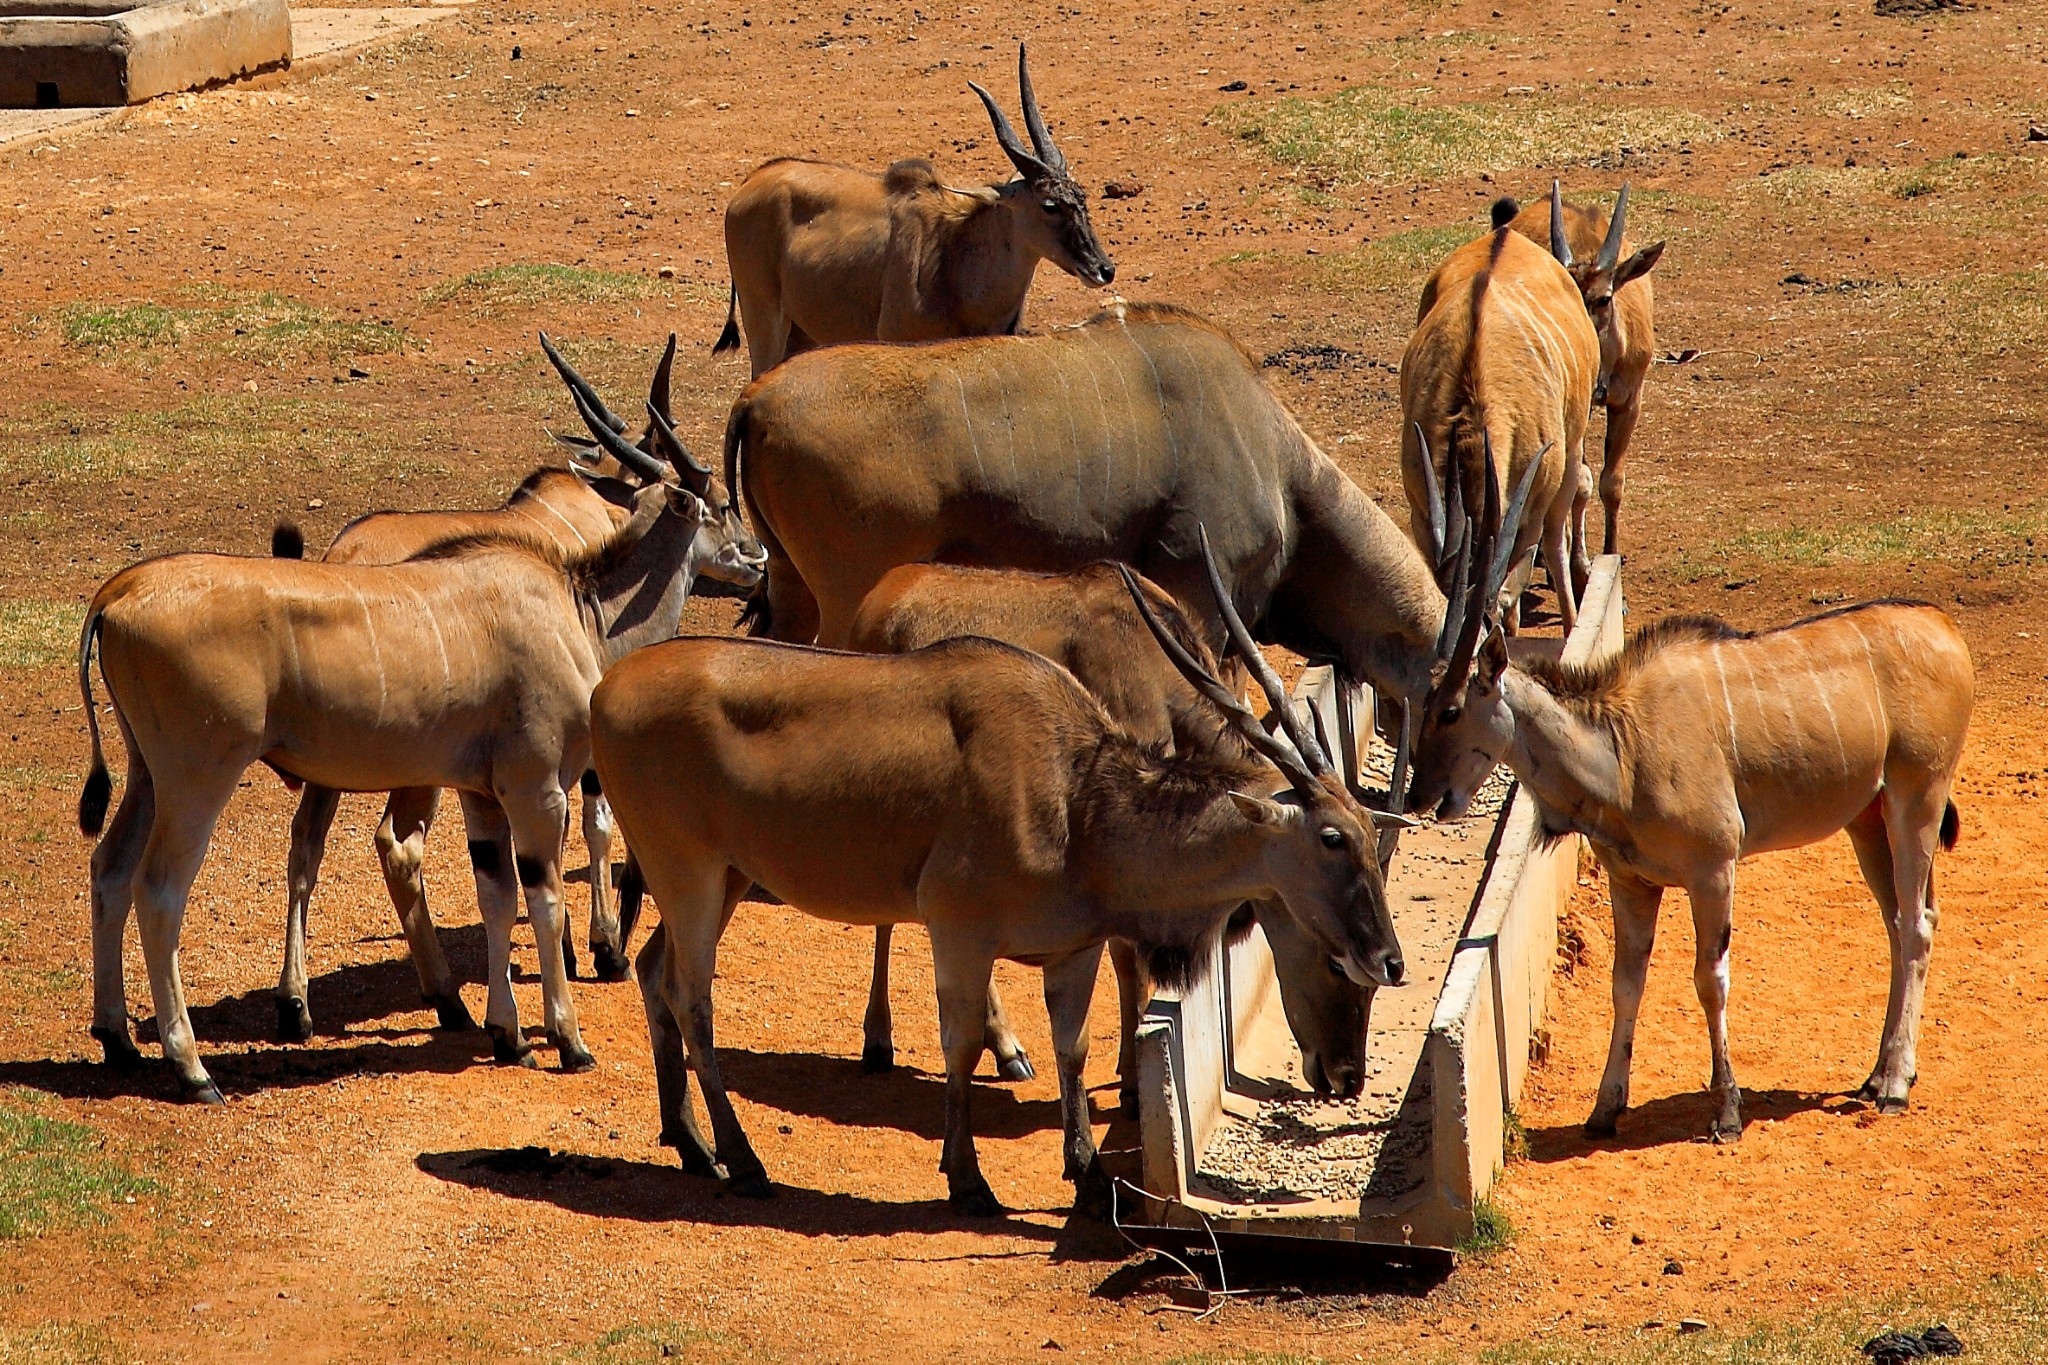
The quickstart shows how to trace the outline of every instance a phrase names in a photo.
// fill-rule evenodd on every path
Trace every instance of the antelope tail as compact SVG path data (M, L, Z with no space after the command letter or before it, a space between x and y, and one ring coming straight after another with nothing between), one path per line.
M629 845L616 886L619 900L619 943L622 949L629 943L640 913L645 889L644 875Z
M1939 831L1940 846L1945 851L1952 851L1958 841L1960 830L1960 819L1958 809L1952 800L1946 804Z
M302 560L305 555L305 542L303 532L296 524L288 520L280 520L273 528L271 539L271 554L273 558Z
M1494 201L1490 210L1490 222L1493 229L1497 230L1510 224L1520 212L1520 206L1512 196L1502 196Z
M713 355L721 355L737 350L740 344L741 338L736 316L737 298L736 282L729 286L729 301L728 314L722 331L713 347Z
M90 684L90 669L92 649L100 633L102 610L96 606L87 617L82 630L79 651L79 680L91 741L91 761L89 773L79 802L78 819L81 832L88 837L97 837L103 829L111 792L111 778L105 760L98 716Z

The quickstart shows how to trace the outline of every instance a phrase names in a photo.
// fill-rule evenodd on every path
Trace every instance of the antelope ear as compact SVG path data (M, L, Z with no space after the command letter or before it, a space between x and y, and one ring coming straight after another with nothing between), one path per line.
M1422 822L1409 814L1368 809L1367 813L1373 826L1377 828L1418 828Z
M1289 808L1269 799L1254 796L1233 790L1228 795L1240 814L1251 824L1277 832L1290 820L1292 813Z
M1509 663L1509 654L1504 633L1496 624L1481 647L1474 671L1488 690L1496 688Z
M1616 270L1615 277L1615 286L1617 290L1633 280L1649 273L1657 264L1667 243L1660 241L1635 253Z

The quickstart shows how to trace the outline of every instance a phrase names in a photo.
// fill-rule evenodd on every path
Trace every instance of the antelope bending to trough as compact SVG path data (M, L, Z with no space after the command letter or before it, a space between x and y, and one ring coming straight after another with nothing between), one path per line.
M1589 564L1573 513L1578 497L1587 412L1599 367L1599 343L1573 279L1556 258L1504 226L1458 249L1437 268L1423 291L1420 321L1401 359L1402 469L1414 536L1438 566L1439 583L1448 582L1448 546L1433 540L1433 490L1460 483L1465 507L1478 507L1485 467L1497 462L1504 485L1533 480L1528 514L1513 548L1513 564L1541 546L1567 632L1577 618L1576 596ZM1510 579L1506 621L1517 628L1521 582Z
M128 1030L121 943L131 902L137 913L163 1047L189 1097L218 1102L220 1095L199 1059L183 995L176 952L187 897L216 823L247 766L260 760L285 776L343 792L453 787L462 792L489 946L488 1023L499 1059L530 1062L510 985L510 932L517 911L516 868L539 950L548 1035L569 1070L594 1064L581 1041L561 957L560 870L569 785L589 769L589 693L606 665L640 644L673 636L692 579L700 569L745 580L753 574L704 502L667 482L638 490L626 524L585 551L565 555L524 536L457 536L394 566L355 566L189 553L146 561L119 572L95 594L81 633L78 671L92 739L92 764L78 812L82 831L99 833L111 792L89 672L94 645L131 762L120 807L92 857L95 1012L92 1032L116 1067L139 1060Z
M1030 650L1067 668L1123 730L1139 741L1181 754L1242 747L1217 711L1156 649L1116 566L1101 564L1058 575L916 563L890 571L861 605L852 628L850 647L864 653L907 653L956 636L979 635ZM1316 1090L1352 1097L1364 1084L1370 994L1328 970L1327 956L1283 909L1266 902L1253 908L1273 950L1283 1006L1303 1056L1304 1075ZM1111 938L1108 946L1119 987L1121 1099L1127 1114L1137 1107L1135 1033L1151 989L1143 962L1130 942ZM887 981L890 925L877 929L874 971L864 1029L863 1066L876 1071L894 1065ZM1217 666L1176 603L1154 584L1135 578L1155 617L1209 673ZM992 990L989 1046L1005 1079L1029 1079L1030 1068Z
M1950 795L1972 705L1973 675L1967 645L1949 616L1928 604L1891 601L1862 604L1754 635L1706 618L1674 618L1637 633L1618 656L1585 668L1538 662L1513 665L1496 620L1475 597L1446 674L1423 708L1412 807L1456 819L1503 756L1535 800L1546 832L1584 834L1608 871L1616 934L1611 1048L1588 1133L1610 1135L1627 1102L1634 1029L1664 889L1681 886L1691 900L1696 936L1695 985L1709 1024L1716 1141L1737 1139L1742 1125L1739 1091L1729 1062L1726 1016L1735 865L1749 854L1802 846L1846 827L1891 939L1891 986L1877 1064L1859 1093L1885 1112L1902 1111L1917 1071L1917 1035L1935 923L1933 851L1954 845L1959 822Z
M1421 696L1436 664L1446 598L1414 544L1312 441L1262 382L1257 364L1221 328L1171 305L1117 305L1080 326L1040 336L966 339L917 347L847 346L794 358L745 389L729 417L725 442L727 483L740 487L769 558L765 593L756 596L755 630L777 639L844 647L860 603L891 568L927 560L1055 572L1106 559L1128 563L1188 606L1204 641L1219 653L1225 632L1208 596L1194 530L1206 524L1233 603L1267 640L1339 667L1394 697Z
M1027 150L988 91L969 82L988 110L998 142L1021 177L1005 184L966 190L943 186L929 161L895 161L882 176L840 165L795 159L772 160L748 175L726 208L725 233L732 282L728 318L713 353L737 350L743 321L755 378L791 355L815 347L862 341L906 342L1016 332L1037 263L1046 259L1092 288L1107 285L1116 271L1089 223L1085 192L1071 176L1039 113L1021 44L1018 70L1022 109L1033 147Z
M1624 462L1641 410L1642 387L1655 358L1652 271L1664 251L1664 241L1636 251L1625 231L1629 185L1622 185L1611 220L1598 208L1562 204L1555 180L1550 209L1540 204L1521 209L1511 197L1496 201L1492 211L1493 226L1508 225L1532 241L1549 243L1578 286L1599 342L1600 365L1591 400L1606 409L1603 465L1598 488L1604 511L1603 554L1619 554L1618 520L1625 482ZM1551 226L1562 213L1562 235ZM1574 584L1582 592L1583 579Z
M850 924L925 923L933 946L947 1082L943 1166L954 1207L981 1216L1001 1209L979 1170L969 1116L970 1078L983 1048L991 968L998 957L1043 967L1062 1097L1066 1173L1089 1203L1103 1191L1082 1083L1088 1006L1104 940L1131 939L1161 979L1182 983L1203 968L1209 946L1240 903L1278 898L1346 975L1361 985L1398 983L1403 973L1368 818L1307 734L1283 711L1284 735L1272 736L1160 626L1159 643L1261 758L1164 753L1127 735L1065 669L1016 647L968 636L901 656L853 655L761 641L689 638L643 651L614 666L591 699L595 761L662 917L638 961L656 1061L663 1134L695 1173L724 1168L737 1194L760 1197L773 1192L726 1095L713 1045L712 985L718 940L737 902L754 881L813 914ZM1277 708L1286 707L1276 679L1218 595L1243 659ZM688 1101L685 1043L712 1121L717 1151L706 1150Z

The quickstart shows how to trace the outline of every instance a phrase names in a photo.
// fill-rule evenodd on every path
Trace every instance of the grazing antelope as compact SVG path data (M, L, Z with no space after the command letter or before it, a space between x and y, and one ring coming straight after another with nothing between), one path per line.
M1170 305L1115 305L1082 325L1039 336L965 339L916 347L844 346L795 358L749 385L732 409L725 436L726 482L740 488L769 557L765 589L750 608L757 634L843 647L860 603L891 568L927 560L1055 572L1106 559L1128 563L1188 607L1205 642L1220 652L1224 631L1208 600L1195 539L1196 524L1206 524L1234 604L1269 639L1313 660L1331 661L1392 697L1421 696L1435 666L1446 597L1412 541L1317 447L1263 383L1258 364L1218 326Z
M1932 855L1955 842L1959 822L1950 795L1972 705L1973 673L1967 646L1951 618L1928 604L1885 600L1838 610L1773 630L1749 634L1708 618L1674 618L1638 632L1620 654L1591 666L1512 662L1489 598L1474 597L1442 680L1423 706L1412 807L1456 819L1502 757L1535 800L1546 832L1584 834L1608 871L1616 934L1611 1047L1588 1133L1609 1136L1627 1103L1634 1030L1664 889L1683 887L1691 903L1696 935L1695 986L1709 1025L1714 1140L1735 1141L1742 1128L1740 1094L1730 1066L1726 1017L1735 866L1750 854L1802 846L1846 828L1891 939L1891 987L1876 1066L1858 1093L1886 1113L1904 1110L1916 1072L1917 1034L1936 918Z
M768 162L747 176L726 209L725 232L732 283L727 321L713 354L737 350L743 321L753 376L758 377L792 354L818 347L858 341L908 342L1016 332L1037 263L1047 260L1092 288L1109 284L1116 270L1090 224L1085 192L1073 178L1040 115L1020 43L1018 73L1023 114L1032 145L1028 151L989 92L969 81L991 118L997 141L1020 175L1009 183L971 189L946 187L928 160L898 160L881 176L842 165L787 158Z
M1611 219L1598 208L1560 204L1560 189L1554 180L1550 206L1519 207L1512 198L1502 198L1492 207L1493 226L1507 225L1533 241L1542 242L1547 228L1552 251L1577 283L1600 345L1600 366L1591 401L1606 410L1603 466L1598 485L1604 512L1603 554L1619 554L1618 521L1625 480L1624 461L1640 416L1642 387L1654 360L1653 287L1649 277L1666 247L1661 241L1637 251L1626 235L1625 225L1629 186L1622 185ZM1583 544L1583 501L1574 511L1581 524L1579 539ZM1583 592L1584 567L1580 565L1574 587Z
M656 1061L663 1134L696 1173L723 1167L737 1193L758 1198L773 1192L728 1100L713 1046L712 988L718 939L741 895L756 881L812 914L849 924L924 922L932 941L947 1080L943 1161L953 1207L976 1216L1001 1210L978 1167L969 1112L972 1073L983 1049L992 963L1000 957L1042 967L1062 1098L1066 1174L1087 1206L1104 1194L1082 1082L1088 1006L1104 940L1132 940L1158 979L1182 985L1199 972L1231 913L1245 901L1279 899L1344 975L1360 985L1398 984L1404 969L1380 877L1370 818L1287 707L1279 681L1244 631L1218 578L1216 602L1241 658L1283 719L1274 736L1157 621L1134 579L1129 590L1164 651L1219 709L1256 758L1207 751L1172 756L1125 733L1066 669L1016 647L968 636L899 656L854 655L755 640L687 638L628 657L607 674L591 700L595 759L662 918L637 960ZM685 1057L702 1085L717 1147L707 1151L688 1101Z
M540 345L566 381L586 421L612 438L603 446L571 442L572 468L535 470L499 509L471 511L375 512L344 526L323 558L326 563L393 564L457 535L524 536L559 554L579 554L612 536L630 512L638 489L669 479L677 481L705 502L743 559L758 566L763 552L742 524L721 479L691 456L672 430L670 379L675 346L673 334L655 371L647 399L649 428L637 447L616 436L624 426L543 333ZM425 843L438 807L438 788L393 791L374 837L385 881L403 927L426 1002L436 1008L442 1028L473 1028L432 926L422 873ZM311 1037L305 950L306 920L340 793L310 782L302 793L292 826L286 952L277 993L279 1035L289 1042ZM590 932L594 969L601 980L624 980L627 963L610 885L610 813L592 774L583 776L583 833L590 858L591 898ZM574 976L574 949L564 920L563 949L567 974Z
M957 636L979 635L1028 649L1067 668L1129 735L1171 753L1203 752L1224 745L1241 748L1212 705L1156 650L1115 565L1099 564L1060 575L918 564L902 566L888 573L862 603L851 631L850 648L863 653L905 653ZM1304 1075L1316 1090L1350 1097L1363 1088L1370 995L1328 969L1327 957L1281 908L1267 903L1253 908L1274 953L1284 1009L1303 1054ZM1127 940L1111 939L1108 946L1119 984L1121 1101L1126 1113L1137 1112L1135 1031L1152 990L1141 958ZM863 1068L884 1071L894 1063L887 981L890 925L876 929L875 964L864 1030ZM1171 597L1147 580L1135 579L1160 622L1210 674L1218 671L1208 650ZM988 1044L1004 1079L1030 1079L1030 1068L992 990Z
M1533 479L1529 514L1520 531L1511 563L1541 547L1567 632L1576 620L1578 585L1572 568L1585 553L1572 539L1588 408L1599 367L1599 343L1573 279L1556 258L1504 226L1490 233L1458 249L1441 264L1424 287L1420 319L1401 361L1402 468L1413 533L1436 564L1441 583L1449 568L1441 545L1430 547L1431 508L1436 489L1459 482L1465 507L1477 507L1485 468L1496 464L1503 484ZM1519 626L1520 574L1503 585L1511 598L1505 618L1511 632Z
M701 570L740 578L755 575L702 501L675 483L639 489L628 521L587 550L567 554L524 535L459 535L394 566L362 566L186 553L142 562L116 574L94 596L80 636L79 677L91 734L92 763L78 813L82 831L99 834L111 791L89 672L94 647L131 762L121 805L92 857L95 1011L92 1032L117 1068L140 1060L129 1034L121 946L130 904L136 908L163 1048L189 1097L216 1103L221 1096L200 1061L184 1001L176 954L188 894L218 819L245 768L259 760L285 776L339 791L461 790L489 944L488 1021L498 1059L532 1064L510 987L510 931L517 912L516 868L539 949L548 1036L568 1070L594 1065L581 1041L561 957L560 864L567 810L565 787L589 769L588 697L604 667L638 645L673 636L692 578Z

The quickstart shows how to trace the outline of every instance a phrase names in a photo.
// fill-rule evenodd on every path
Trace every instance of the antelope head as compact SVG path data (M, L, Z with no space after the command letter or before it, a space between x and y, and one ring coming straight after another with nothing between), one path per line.
M648 425L638 445L624 439L625 424L542 333L541 345L569 388L590 437L555 437L571 451L571 468L606 499L625 507L639 488L657 484L677 484L702 504L705 523L698 548L703 575L738 588L750 588L759 582L767 556L764 548L745 526L733 496L714 471L697 460L673 428L670 379L677 338L671 334L645 400ZM609 457L632 482L609 479L599 471L603 457ZM606 483L626 488L626 502L607 492Z
M1477 517L1466 517L1460 508L1462 479L1449 479L1451 510L1432 506L1432 526L1445 525L1454 509L1461 532L1443 554L1451 562L1445 619L1438 643L1438 664L1413 738L1414 774L1407 807L1448 821L1462 818L1474 797L1514 740L1514 720L1502 687L1510 656L1501 622L1500 591L1514 565L1514 546L1540 457L1529 462L1504 513L1498 471L1489 449L1484 463L1483 500Z
M1600 365L1593 396L1595 404L1604 403L1624 342L1614 296L1622 287L1652 270L1666 247L1662 241L1632 253L1625 261L1620 259L1630 185L1625 182L1619 192L1607 232L1596 258L1590 262L1574 261L1566 236L1560 186L1554 179L1551 195L1551 252L1571 274L1581 293L1600 344Z
M1067 163L1048 132L1039 109L1028 72L1025 48L1020 42L1019 63L1020 101L1032 145L1028 151L997 103L985 88L970 80L969 86L985 105L999 143L1021 178L999 191L1012 208L1021 241L1028 250L1092 287L1106 286L1115 276L1115 265L1098 240L1090 222L1085 191L1069 174Z
M1335 968L1359 987L1400 985L1406 967L1386 899L1373 828L1376 821L1409 823L1404 817L1368 810L1353 797L1313 733L1293 711L1280 680L1253 640L1231 601L1212 555L1205 529L1198 530L1209 582L1233 649L1264 693L1280 725L1270 734L1248 707L1182 646L1157 618L1130 569L1118 566L1140 614L1166 654L1190 683L1220 710L1249 748L1272 764L1285 784L1277 791L1230 792L1237 814L1265 837L1264 864L1284 909L1320 944Z

